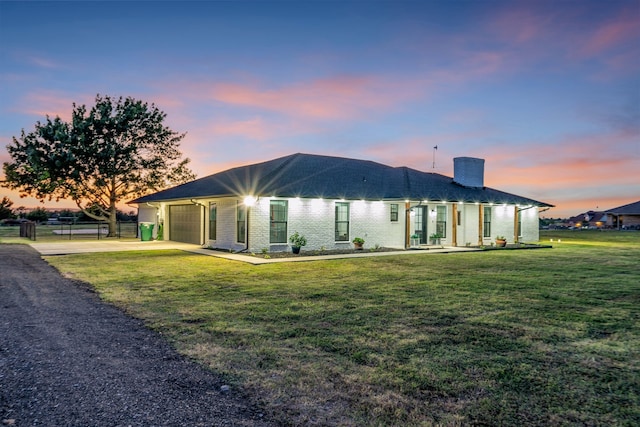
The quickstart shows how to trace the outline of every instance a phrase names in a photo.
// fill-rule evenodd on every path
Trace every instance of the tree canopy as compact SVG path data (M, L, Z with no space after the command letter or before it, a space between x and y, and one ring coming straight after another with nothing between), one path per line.
M29 221L43 222L47 221L49 217L49 212L43 207L39 207L35 209L26 214L26 219L31 220Z
M22 196L32 196L42 200L72 199L85 214L95 219L109 221L109 235L114 236L116 219L116 207L118 203L192 180L196 175L188 168L189 159L183 157L179 149L180 141L186 136L172 130L164 124L166 114L155 106L129 97L116 99L106 96L97 95L94 106L88 111L86 106L73 104L72 119L68 123L56 116L53 120L47 115L45 123L37 122L34 131L27 133L23 129L19 138L14 137L12 143L7 148L12 161L3 163L6 187L19 190Z
M14 204L13 203L9 198L5 196L0 201L0 220L5 219L9 219L14 217L14 213L12 208L10 207Z

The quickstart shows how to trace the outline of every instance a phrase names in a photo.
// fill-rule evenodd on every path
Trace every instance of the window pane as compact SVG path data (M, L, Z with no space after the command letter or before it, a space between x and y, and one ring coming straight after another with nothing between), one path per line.
M393 222L397 222L398 220L398 204L391 204L390 207L390 220Z
M347 203L338 202L335 206L335 241L349 241L349 204Z
M437 212L436 231L442 238L446 238L446 228L447 230L446 221L446 212L447 214L446 206L437 206Z
M216 240L217 236L217 207L216 203L210 203L209 212L209 239L214 240Z
M287 201L277 200L270 201L270 243L287 243Z
M245 206L238 203L237 208L237 236L236 240L240 243L245 243L246 235L246 210Z
M492 211L490 207L484 207L483 212L484 210L483 221L483 237L491 237L491 213Z
M287 243L286 230L286 223L272 223L271 226L270 239L270 243Z

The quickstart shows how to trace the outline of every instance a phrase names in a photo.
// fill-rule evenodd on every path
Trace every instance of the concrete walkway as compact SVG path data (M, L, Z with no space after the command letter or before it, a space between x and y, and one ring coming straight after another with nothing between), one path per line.
M277 258L266 259L241 253L229 253L207 249L198 245L169 241L147 241L95 240L91 241L40 242L29 243L32 247L44 256L88 253L151 250L163 250L172 249L248 263L255 265L286 262L299 262L338 259L372 257L396 255L419 255L477 251L477 248L457 247L446 247L414 250L398 251L372 252L366 251L342 254Z

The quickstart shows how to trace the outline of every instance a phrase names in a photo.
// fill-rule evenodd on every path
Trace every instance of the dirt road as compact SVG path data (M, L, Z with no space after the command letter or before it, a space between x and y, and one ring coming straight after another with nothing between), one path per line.
M273 425L265 420L260 411L233 389L228 393L221 392L222 380L214 374L180 356L156 333L145 328L141 322L102 302L81 283L66 279L41 259L35 250L25 245L0 245L0 425L31 426L35 425L58 426L264 426Z

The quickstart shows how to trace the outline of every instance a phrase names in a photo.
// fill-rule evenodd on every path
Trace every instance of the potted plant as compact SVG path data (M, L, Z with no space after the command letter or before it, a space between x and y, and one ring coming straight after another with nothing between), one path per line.
M420 244L420 237L418 234L414 234L410 236L410 247L418 247Z
M496 237L496 246L501 247L505 247L507 242L505 236L499 235L497 236Z
M365 242L365 240L359 237L355 237L352 241L352 242L354 245L356 250L361 250L363 249L363 245Z
M434 233L430 235L431 244L434 245L440 245L441 243L440 239L443 237L438 233Z
M307 242L307 239L296 231L293 235L290 236L289 240L292 246L292 251L295 255L299 253L302 246L306 246Z

